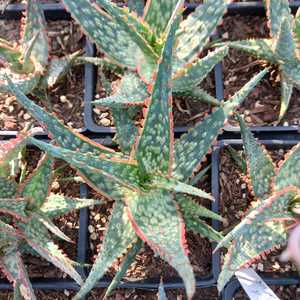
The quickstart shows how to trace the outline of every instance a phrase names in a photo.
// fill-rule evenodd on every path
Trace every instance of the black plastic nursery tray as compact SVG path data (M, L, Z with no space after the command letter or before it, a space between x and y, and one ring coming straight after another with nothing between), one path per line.
M226 146L230 146L238 150L242 149L242 140L234 140L225 140L219 141L212 154L213 166L213 172L215 172L219 175L215 175L217 180L213 182L213 186L214 196L217 201L221 206L220 191L221 193L219 180L220 176L220 164L221 150L225 148ZM265 282L269 285L274 285L278 286L283 285L300 285L300 278L298 274L294 272L286 272L282 273L276 272L267 272L269 273L260 272L258 273ZM292 139L288 140L284 140L280 138L272 140L260 140L261 144L267 147L266 148L270 150L283 149L289 149L296 145L296 144L300 142L300 135L294 135ZM241 286L235 277L227 284L222 293L222 300L233 300L234 295ZM221 270L221 265L220 263L219 269ZM216 210L220 211L220 207ZM221 263L221 259L219 262Z

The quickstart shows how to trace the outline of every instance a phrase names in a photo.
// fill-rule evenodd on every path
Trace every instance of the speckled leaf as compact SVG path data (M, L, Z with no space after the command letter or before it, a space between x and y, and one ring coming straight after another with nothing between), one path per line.
M292 214L288 212L288 206L291 200L297 195L297 191L289 190L286 190L274 195L270 198L265 200L261 205L251 211L236 228L227 235L217 247L230 245L228 252L225 257L223 268L218 280L218 288L220 292L236 271L253 263L263 254L270 252L275 246L283 246L287 241L288 235L284 223L277 221L271 221L273 217L288 216L292 217ZM229 244L230 240L234 241Z
M42 81L43 84L49 89L55 86L59 81L63 79L66 74L68 73L75 61L78 56L79 56L80 52L76 52L72 54L61 58L52 58L47 69L47 73L43 76Z
M293 90L294 85L290 81L286 79L284 75L281 75L281 82L280 80L281 86L281 103L279 117L279 122L283 118L288 109L289 105Z
M0 221L0 242L3 242L3 236L1 236L5 234L10 238L19 237L20 235L15 229L14 227L8 224L7 224L1 220Z
M26 17L26 21L24 30L23 34L22 45L25 45L29 43L36 34L37 36L37 40L32 51L31 56L33 57L35 65L35 72L42 72L48 63L49 50L48 45L48 39L46 29L46 22L44 17L44 13L39 1L35 0L28 0L27 3Z
M46 203L45 201L44 203L40 209L46 215L51 218L62 216L76 210L94 205L97 205L101 203L99 200L91 199L68 198L62 195L61 195L52 194L47 197Z
M2 59L9 64L10 69L14 72L19 73L23 73L23 67L21 61L22 54L19 48L13 45L7 41L1 38L0 39L0 55L1 59Z
M144 19L152 28L156 33L159 36L164 32L168 24L174 10L178 2L178 0L170 0L166 1L162 0L148 0L144 11Z
M177 57L181 60L183 64L188 63L193 61L202 50L204 48L210 37L220 22L226 10L228 0L204 0L203 5L199 5L193 13L192 13L181 23L180 28L177 33L178 39L178 45L176 49L176 53Z
M150 96L147 90L146 84L134 73L126 73L122 79L118 91L114 95L94 101L93 103L101 106L116 107L134 105L143 105L146 99Z
M173 92L183 91L193 89L197 85L201 83L208 75L218 62L219 63L228 53L228 47L224 46L214 51L209 53L205 58L200 59L195 62L184 66L173 74L172 78L173 80Z
M143 243L139 238L137 242L133 244L132 248L129 249L122 263L119 268L119 269L109 285L105 293L104 298L109 297L112 292L118 285L126 273L130 266L135 260L137 255L141 249L143 245Z
M299 144L293 148L286 156L286 159L280 168L277 175L275 179L275 191L279 191L283 188L290 186L295 186L299 188L300 188L300 144Z
M193 87L193 89L191 89L184 91L176 92L175 94L179 96L190 97L191 97L193 101L197 101L205 103L211 105L216 106L220 106L221 104L221 102L202 89L198 87Z
M79 0L75 1L71 0L64 0L63 2L74 18L81 26L85 32L100 48L104 53L121 66L125 66L131 68L136 68L137 62L137 57L143 56L137 45L133 41L126 28L121 25L106 13L100 10L96 10L90 0Z
M229 115L233 113L236 108L247 96L267 72L267 70L263 70L251 79L245 86L226 102L223 107L217 108L213 113L198 124L186 134L181 136L179 140L176 141L174 149L174 158L173 175L179 180L185 182L191 177L194 171L207 153Z
M17 185L15 181L6 179L7 178L1 177L0 178L0 198L12 198L16 195L17 191Z
M160 190L151 190L147 193L128 193L125 199L129 217L136 232L140 238L150 246L155 253L159 254L161 258L168 262L171 266L175 268L184 281L188 297L190 300L195 292L195 280L192 268L187 255L184 223L182 218L178 212L172 194L166 191Z
M300 46L300 8L298 8L294 21L293 34L294 32L294 40L296 44L296 54L299 60L300 58L300 52L299 54Z
M22 299L27 300L36 300L33 289L29 280L27 272L22 260L20 252L13 246L9 247L4 255L1 255L0 262L0 268L3 269L10 282L13 282L14 288L18 290L22 296L21 300Z
M243 143L246 155L248 166L248 170L250 177L253 190L256 197L261 200L268 196L272 193L272 181L275 175L275 172L272 160L264 149L255 139L249 128L248 129L243 119L239 115L238 118L241 130L241 134L243 139Z
M31 139L31 142L42 150L46 152L53 157L61 159L67 162L72 166L80 170L84 169L88 172L101 174L104 177L111 179L122 186L136 190L138 187L139 180L138 177L138 167L126 160L117 160L109 159L106 157L96 156L88 153L86 154L79 152L69 150L51 145L36 139Z
M168 174L171 168L173 153L173 140L172 99L172 91L170 85L172 68L171 70L173 47L176 29L177 29L179 19L177 18L173 23L171 27L163 50L161 59L158 68L155 82L153 87L153 91L148 105L141 135L138 142L136 156L142 173L153 173L160 172L164 174Z
M284 18L283 17L282 21L278 35L274 44L274 52L276 56L277 56L279 60L291 62L297 62L296 51L296 46L293 39L292 24L292 16Z
M283 18L290 15L289 1L287 0L264 0L268 17L270 30L272 36L274 37L279 33L281 24Z
M26 200L22 198L18 199L10 199L0 198L0 212L5 214L6 215L10 215L18 219L26 219L27 217L26 213L25 213L27 202Z
M130 107L126 109L118 108L113 108L112 113L116 130L117 141L121 149L124 154L130 154L135 142L138 135L138 129L135 123L134 117L135 118L140 108L134 107Z
M124 204L120 201L116 202L113 210L111 219L99 253L97 258L88 277L78 293L73 300L78 300L85 296L96 284L103 276L109 267L120 257L127 252L130 247L137 242L137 237L129 221Z
M181 212L183 213L183 216L185 220L191 217L195 219L198 218L208 218L223 221L223 218L217 214L203 206L198 203L191 198L178 195L176 195L175 201L179 204Z
M41 159L37 168L25 182L21 192L22 196L28 198L28 210L34 211L38 209L42 206L46 199L49 193L50 185L52 177L52 173L54 160L48 155L44 155L42 159Z
M229 42L225 44L232 48L246 52L258 58L266 60L271 63L277 64L277 58L274 53L272 49L273 44L274 44L273 40L269 39L248 39L250 40L245 40ZM223 43L220 45L224 45Z
M298 63L286 63L282 65L280 65L280 67L282 76L284 76L286 80L287 80L291 83L293 83L299 90L300 86L300 64Z
M90 152L96 155L102 153L109 155L114 155L118 156L114 151L101 145L96 143L82 135L78 133L64 125L56 118L52 115L48 113L24 95L14 84L10 79L8 79L10 91L15 95L19 103L26 108L28 112L44 126L45 126L50 135L51 135L60 146L76 151L79 149L83 152Z
M128 0L128 7L131 12L133 12L137 13L138 16L142 16L144 11L144 0Z
M47 229L41 225L41 223L37 222L36 218L34 218L25 224L19 223L18 225L22 231L27 242L37 253L45 259L53 264L60 269L66 273L72 278L79 284L81 284L82 280L80 276L77 272L72 265L74 263L69 259L64 254L58 247L50 238Z

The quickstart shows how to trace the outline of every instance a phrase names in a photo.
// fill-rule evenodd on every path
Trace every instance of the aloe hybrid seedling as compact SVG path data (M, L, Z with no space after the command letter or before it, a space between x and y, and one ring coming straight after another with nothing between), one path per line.
M299 89L300 85L300 54L299 50L300 36L300 8L295 17L291 14L288 0L264 0L268 19L268 23L270 30L270 38L258 39L253 39L223 43L220 44L223 48L225 44L233 48L244 51L277 67L280 75L281 89L281 106L279 116L279 121L283 118L288 109L294 86Z
M21 37L17 45L0 38L0 54L1 62L4 66L0 68L0 92L8 92L6 77L8 74L25 94L36 92L37 95L51 88L67 73L75 59L79 54L78 52L62 58L51 58L49 52L48 38L46 28L46 23L43 10L38 0L27 0L25 17L22 23Z
M130 155L112 150L90 140L71 130L30 100L9 79L9 87L18 100L47 130L58 146L47 144L32 138L31 142L52 156L63 159L76 169L90 186L107 198L115 201L114 207L101 250L87 279L75 299L79 299L88 293L98 281L119 257L126 256L110 287L109 292L118 282L144 243L148 244L153 251L175 268L185 283L188 298L191 299L195 289L195 281L193 271L188 258L188 250L185 237L185 230L191 230L213 240L219 240L221 235L199 218L207 217L220 220L219 216L199 204L188 195L212 199L211 195L189 184L212 145L227 119L264 75L267 71L263 71L256 76L229 100L224 103L202 122L197 125L175 142L173 134L172 95L172 64L174 44L179 21L179 17L175 14L167 35L155 73L151 77L153 81L148 87L151 96L144 101L143 126L136 138L136 142L131 148Z
M81 277L73 267L74 262L67 257L52 240L50 233L51 232L60 238L70 241L52 221L53 218L61 216L74 210L93 205L98 203L98 201L89 199L72 199L59 195L49 194L49 187L51 182L53 159L48 155L44 155L35 171L28 178L22 179L24 176L18 176L19 171L21 164L21 153L24 148L35 131L30 131L19 136L15 139L5 142L0 145L0 259L0 268L9 281L13 283L15 299L36 300L24 263L23 264L22 255L28 253L34 253L34 255L39 255L59 268L73 278L78 284L82 283Z
M133 141L132 137L137 130L134 124L134 117L150 94L147 87L156 68L156 63L161 54L172 17L178 11L183 13L184 0L148 0L144 9L144 0L132 0L128 2L129 9L119 7L109 0L64 0L63 2L74 18L81 26L87 35L99 48L105 54L104 58L86 58L85 61L97 64L114 71L118 68L118 73L121 77L120 86L114 94L106 98L96 100L95 104L111 108L118 137L123 136L127 133L127 139ZM205 78L217 63L221 61L228 52L227 46L216 50L201 58L200 54L207 45L210 37L220 22L227 6L228 0L204 0L203 4L181 22L176 34L176 48L173 53L172 72L173 93L179 95L186 95L216 105L220 103L198 86ZM131 148L119 141L123 151L129 151Z
M299 205L300 179L299 175L300 167L300 144L294 147L286 156L285 160L281 162L279 168L275 168L271 159L267 152L254 138L252 134L245 124L243 120L239 117L240 126L247 160L249 181L250 186L257 201L254 207L252 207L242 220L219 244L217 248L225 247L229 247L228 252L225 257L223 268L218 280L218 287L220 291L239 268L247 267L275 249L280 248L288 242L289 230L299 223L299 216L293 212L293 206Z

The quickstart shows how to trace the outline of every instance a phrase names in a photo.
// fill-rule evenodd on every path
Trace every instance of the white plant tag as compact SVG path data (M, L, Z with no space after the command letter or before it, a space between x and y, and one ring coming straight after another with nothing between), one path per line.
M239 281L245 291L251 300L280 300L275 294L258 275L252 268L245 268L235 272L235 275Z

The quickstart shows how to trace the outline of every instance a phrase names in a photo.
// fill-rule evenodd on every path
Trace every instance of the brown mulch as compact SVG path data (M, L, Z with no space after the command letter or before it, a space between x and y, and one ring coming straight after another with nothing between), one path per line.
M220 162L220 193L221 215L227 220L223 226L223 232L226 233L232 229L241 221L251 204L255 204L255 200L246 183L246 177L237 166L227 151L225 146L221 153ZM266 272L274 272L274 275L291 271L295 271L294 266L290 263L284 263L279 260L279 257L282 250L278 250L268 255L266 260L263 259L252 265L253 268ZM284 157L286 150L284 149L279 149L277 150L270 150L269 152L277 166Z
M74 128L84 128L83 117L83 98L84 88L83 79L84 70L83 66L73 68L66 77L66 78L49 92L49 100L42 101L35 99L37 103L54 113L68 125ZM48 23L48 33L52 57L60 57L69 54L84 48L84 37L78 25L71 21L52 21ZM34 121L24 108L19 106L14 97L4 94L0 94L0 128L3 130L20 130L30 124ZM11 20L0 20L1 27L0 30L0 37L4 38L12 42L17 42L19 38L20 22Z

